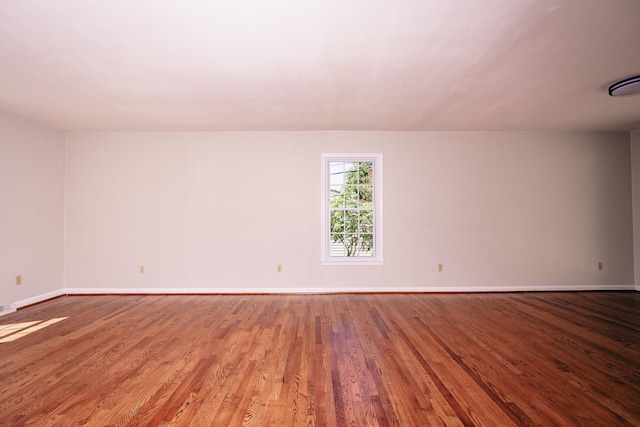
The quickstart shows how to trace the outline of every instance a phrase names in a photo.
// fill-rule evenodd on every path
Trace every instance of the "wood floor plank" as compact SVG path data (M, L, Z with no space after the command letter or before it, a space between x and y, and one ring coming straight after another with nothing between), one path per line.
M0 317L3 341L0 345L0 426L158 426L279 426L572 425L640 425L640 292L560 292L505 294L419 294L80 296L64 296Z

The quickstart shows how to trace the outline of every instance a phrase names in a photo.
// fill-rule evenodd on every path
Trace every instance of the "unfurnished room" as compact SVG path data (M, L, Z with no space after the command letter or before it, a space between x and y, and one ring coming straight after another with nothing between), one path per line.
M640 3L636 0L422 0L226 1L184 0L4 0L0 2L0 426L640 426Z

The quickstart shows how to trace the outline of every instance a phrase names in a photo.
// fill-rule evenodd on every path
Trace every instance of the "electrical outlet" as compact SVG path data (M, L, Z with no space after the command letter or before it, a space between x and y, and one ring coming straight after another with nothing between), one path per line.
M22 283L22 277L21 275L17 275L15 278L15 284L17 285L21 285Z
M282 265L277 265L277 272L280 273L282 272Z
M441 263L439 263L437 268L439 269L436 271L440 272L443 272L443 264Z
M139 268L139 272L140 274L144 274L145 272L145 268L142 264Z
M598 270L603 270L603 262L598 262L597 267Z

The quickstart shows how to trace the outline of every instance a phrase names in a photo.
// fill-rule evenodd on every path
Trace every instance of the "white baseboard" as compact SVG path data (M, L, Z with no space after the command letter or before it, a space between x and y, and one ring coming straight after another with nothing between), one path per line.
M63 289L58 290L39 295L18 301L12 304L17 308L15 309L19 309L26 306L34 304L66 294Z
M16 311L16 307L15 304L0 304L0 316L6 315L7 314L12 313Z
M71 295L92 294L289 294L308 293L312 294L335 293L466 293L499 292L580 291L612 291L635 290L635 285L599 286L577 286L469 286L463 287L455 286L447 287L443 286L427 287L304 287L289 288L245 287L221 288L64 288L63 293Z

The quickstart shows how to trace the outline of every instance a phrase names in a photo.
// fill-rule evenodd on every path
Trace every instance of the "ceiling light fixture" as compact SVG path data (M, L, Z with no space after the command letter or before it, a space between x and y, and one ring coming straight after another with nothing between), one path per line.
M636 76L629 78L625 79L611 85L608 90L610 96L622 96L635 94L640 93L640 76Z

